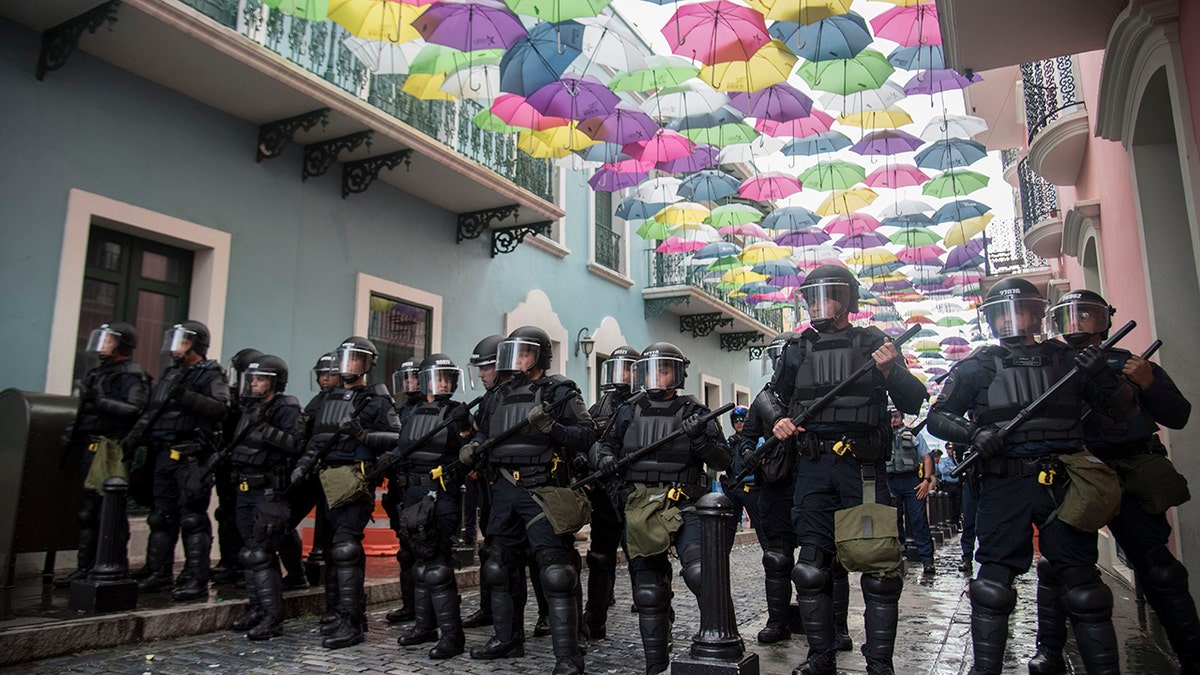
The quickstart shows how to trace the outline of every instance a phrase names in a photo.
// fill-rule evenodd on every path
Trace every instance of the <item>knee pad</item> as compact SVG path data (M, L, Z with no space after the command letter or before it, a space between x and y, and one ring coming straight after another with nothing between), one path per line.
M363 556L363 550L361 544L355 541L340 541L333 544L330 551L330 558L336 567L350 567L359 563Z
M1064 605L1070 614L1077 619L1089 623L1098 623L1110 620L1113 606L1113 598L1111 590L1103 583L1099 581L1094 583L1075 586L1067 589L1063 596Z
M771 577L778 576L786 577L791 571L794 566L794 562L790 550L770 548L763 552L762 562L764 570L767 576Z
M808 595L819 594L829 588L831 581L830 571L816 567L804 562L799 562L792 568L792 580L799 594Z
M663 613L667 612L670 606L671 590L664 584L634 585L633 590L633 599L638 608L650 614Z
M1062 585L1057 573L1047 558L1041 557L1037 563L1037 572L1039 584L1047 586L1052 586L1057 587Z
M1144 581L1148 587L1161 592L1184 593L1188 583L1188 573L1185 567L1164 547L1159 547L1146 553L1140 562L1142 567L1139 571Z
M884 602L897 602L900 598L903 586L903 579L899 576L890 576L880 577L864 574L861 578L861 584L864 596Z
M1016 600L1016 593L1012 588L992 579L981 577L971 580L969 587L969 592L973 608L981 608L992 614L1010 615L1014 608Z
M481 570L481 578L488 587L495 588L505 588L509 580L509 575L507 570L502 563L496 556L492 556L483 563Z
M572 594L576 587L578 579L577 573L573 565L562 563L556 563L543 566L540 573L543 586L548 595L564 596Z
M251 548L244 547L239 550L237 559L239 566L245 569L250 569L250 562Z
M182 531L187 534L193 534L205 531L209 522L206 514L198 513L188 513L182 517L180 524Z
M244 568L254 570L259 570L268 568L273 562L273 557L269 552L262 548L242 548L239 553L239 562Z
M432 564L424 567L424 582L427 586L438 587L448 585L454 578L454 572L448 565Z
M154 510L147 518L147 524L152 531L170 530L176 523L176 516L159 510Z
M593 551L589 551L586 556L588 570L595 570L600 569L605 570L614 569L616 562L615 556L605 553L601 553Z
M575 566L573 558L570 551L554 549L544 549L535 556L538 568L543 570L548 567L558 565Z
M689 589L698 596L702 588L701 569L701 547L698 545L688 547L679 553L681 565L681 570L680 575Z
M407 568L412 567L415 561L415 557L411 551L404 547L402 547L397 551L396 556L397 562L403 567Z

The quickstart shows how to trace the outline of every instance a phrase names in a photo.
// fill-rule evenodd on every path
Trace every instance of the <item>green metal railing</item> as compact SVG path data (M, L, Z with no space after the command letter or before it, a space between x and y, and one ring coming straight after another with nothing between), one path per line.
M651 249L647 251L649 278L646 288L654 288L684 285L689 285L700 289L711 295L740 312L764 324L778 333L784 330L783 309L761 310L748 304L739 298L731 298L729 290L719 288L716 283L703 280L705 273L703 266L688 265L689 256L685 254L662 254Z
M597 224L595 228L595 262L619 273L625 273L621 268L621 235Z
M516 135L481 130L470 120L485 107L471 100L427 101L418 99L400 90L406 76L375 74L355 57L342 42L352 34L331 21L311 22L273 11L259 0L177 0L349 93L382 110L544 199L554 202L555 167L547 160L535 158L519 150Z

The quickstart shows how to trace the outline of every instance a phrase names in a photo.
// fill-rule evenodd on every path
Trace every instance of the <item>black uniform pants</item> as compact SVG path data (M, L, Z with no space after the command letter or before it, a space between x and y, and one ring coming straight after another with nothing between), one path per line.
M829 452L823 452L814 460L804 457L798 459L795 470L794 501L792 516L799 546L819 549L832 557L836 552L834 533L834 512L862 504L863 492L862 469L859 461L849 454L839 455ZM892 501L887 485L883 461L876 464L875 503L890 505Z
M457 533L461 516L459 493L456 485L450 485L450 492L444 491L439 488L435 489L434 521L435 525L434 540L420 543L411 540L411 534L401 529L397 530L403 547L413 552L417 562L422 564L434 562L451 565L453 549L452 539ZM403 487L401 510L419 503L429 495L431 488L416 486Z
M764 536L770 544L793 550L796 546L796 531L791 520L794 503L794 493L793 486L788 480L774 483L762 483L758 489L758 503L759 517L754 525L760 536L760 544Z

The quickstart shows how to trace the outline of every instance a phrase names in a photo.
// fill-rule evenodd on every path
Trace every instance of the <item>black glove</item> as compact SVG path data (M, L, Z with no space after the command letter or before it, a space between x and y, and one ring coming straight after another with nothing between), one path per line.
M984 457L993 457L1001 453L1004 447L1004 441L998 429L994 427L988 426L977 429L972 436L971 445Z
M470 412L466 405L456 405L450 412L450 418L453 420L452 424L459 429L469 428Z
M1107 367L1107 360L1105 352L1100 349L1098 345L1090 345L1078 353L1076 357L1076 364L1086 374L1093 377L1102 372Z
M94 400L102 394L98 387L91 387L82 382L78 382L80 400L86 403Z
M473 467L477 462L477 454L481 446L480 443L472 441L462 446L459 450L459 460L462 465L469 467Z
M697 440L705 436L707 429L707 422L703 420L701 414L696 413L683 420L682 424L682 428L685 434L692 440Z
M167 400L175 400L183 398L184 396L189 390L184 384L177 382L171 386L168 392Z
M127 452L131 452L141 444L142 440L142 436L139 434L131 432L124 437L119 443L123 450Z
M338 431L345 436L357 439L365 432L364 428L360 420L352 417L341 424Z
M618 463L615 457L609 454L600 454L597 459L597 470L603 475L611 475L616 473L618 469Z
M307 473L306 467L298 466L291 472L289 479L289 484L295 484L303 481Z

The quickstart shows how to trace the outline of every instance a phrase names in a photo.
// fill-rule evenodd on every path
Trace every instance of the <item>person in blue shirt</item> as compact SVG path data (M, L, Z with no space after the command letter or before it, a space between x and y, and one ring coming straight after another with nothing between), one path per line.
M906 535L905 522L911 530L917 552L922 561L924 574L931 575L936 571L933 559L933 544L929 529L926 500L930 491L936 487L933 460L928 446L920 434L914 434L904 424L904 414L893 408L890 413L893 436L891 457L887 464L887 486L898 504L897 519L902 522L898 527L902 544Z

